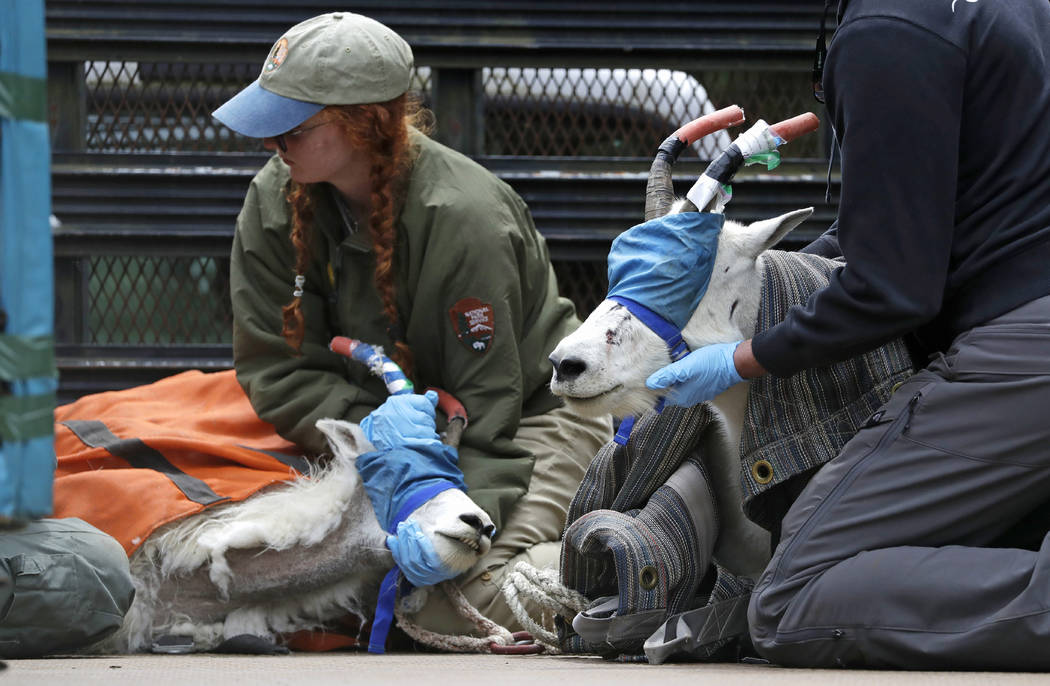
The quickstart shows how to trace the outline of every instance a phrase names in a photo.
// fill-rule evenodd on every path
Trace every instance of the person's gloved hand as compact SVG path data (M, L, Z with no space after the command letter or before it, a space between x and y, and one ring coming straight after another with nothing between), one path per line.
M735 366L733 354L740 341L732 343L717 344L701 347L680 360L658 370L649 376L646 382L647 387L653 390L671 388L670 393L666 397L666 402L673 405L690 406L712 399L731 386L743 381Z
M436 432L435 411L439 396L433 391L427 391L425 395L411 394L392 395L380 406L373 411L360 422L360 426L369 440L378 450L440 442L440 438Z
M412 519L408 519L398 524L396 535L388 535L387 545L405 577L414 585L418 587L434 585L455 576L454 572L445 567L429 538L424 535L416 521Z

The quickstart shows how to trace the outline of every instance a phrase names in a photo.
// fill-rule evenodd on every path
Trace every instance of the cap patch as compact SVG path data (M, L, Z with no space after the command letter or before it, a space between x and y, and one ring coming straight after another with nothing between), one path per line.
M264 66L264 71L268 73L274 71L281 66L286 58L288 51L288 39L283 37L276 42Z
M491 304L481 302L478 298L471 297L462 299L455 303L449 311L450 319L458 340L471 350L481 354L485 353L491 345L494 333L494 314Z

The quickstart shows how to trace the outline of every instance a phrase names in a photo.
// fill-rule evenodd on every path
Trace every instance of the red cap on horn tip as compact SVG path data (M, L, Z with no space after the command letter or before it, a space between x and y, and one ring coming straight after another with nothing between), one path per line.
M710 134L742 123L745 118L743 109L736 105L731 105L698 118L682 126L673 135L685 143L690 144Z
M771 131L785 142L788 142L800 136L818 129L820 124L819 118L813 112L807 112L802 114L775 124L770 127Z

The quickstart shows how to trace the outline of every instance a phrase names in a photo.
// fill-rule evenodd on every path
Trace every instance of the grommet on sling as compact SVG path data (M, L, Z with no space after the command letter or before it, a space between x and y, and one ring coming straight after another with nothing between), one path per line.
M295 285L293 292L293 297L298 298L302 297L303 293L303 287L305 283L305 275L297 274L294 281Z
M639 574L639 585L645 590L652 590L657 586L659 579L658 572L654 566L649 565L642 568Z
M751 472L753 479L760 484L766 484L772 481L773 477L773 467L769 461L765 460L759 460L752 465Z

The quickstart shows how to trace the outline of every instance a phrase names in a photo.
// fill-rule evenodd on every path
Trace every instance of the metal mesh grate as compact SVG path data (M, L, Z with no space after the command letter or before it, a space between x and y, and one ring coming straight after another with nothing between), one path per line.
M743 107L750 123L760 118L772 123L809 111L820 114L820 105L813 100L809 73L757 71L713 71L690 74L681 71L646 69L611 69L495 68L484 70L486 98L486 154L524 156L586 156L651 158L660 143L681 125L705 113L734 103ZM729 134L711 135L681 155L709 159L730 144ZM786 154L795 158L818 158L823 157L821 137L809 135L792 144Z
M812 79L810 72L757 71L722 71L697 72L693 75L703 83L712 102L722 105L733 103L740 105L745 111L749 123L760 118L771 124L809 111L821 116L824 107L813 98ZM823 141L821 135L808 135L791 142L784 150L784 155L794 158L824 158Z
M108 61L85 63L87 114L86 148L90 151L109 152L241 152L262 150L261 140L240 136L210 117L212 112L258 76L258 64L233 64L153 63ZM411 88L423 93L429 90L429 77L417 74Z
M184 63L166 64L127 62L89 62L84 65L87 100L86 146L90 151L119 152L213 151L229 152L260 149L259 141L242 137L213 120L210 113L254 78L258 65L234 64L217 65Z
M85 343L104 345L164 345L229 344L231 339L232 315L229 294L229 263L225 258L199 257L149 257L108 256L86 258L88 270L88 306ZM581 318L585 318L604 297L606 290L605 261L555 261L554 265L562 295L573 301Z
M162 345L187 344L225 344L231 342L232 315L230 311L228 259L208 257L175 257L107 256L89 258L87 342L94 344L139 344Z
M485 151L486 155L651 157L656 146L678 126L712 109L732 103L740 104L752 119L760 117L772 122L806 111L817 111L806 72L713 71L693 74L665 69L548 68L488 67L481 70L485 100ZM89 151L120 152L237 152L261 150L261 142L237 135L211 118L211 112L257 77L258 65L100 61L84 63L87 99L86 146ZM791 147L791 157L821 157L821 138L809 136ZM683 155L708 157L725 147L729 138L712 136ZM411 87L427 99L430 89L431 68L419 67Z
M734 102L744 107L751 120L761 117L772 122L815 108L807 73L736 71L685 72L647 69L485 67L481 73L485 97L485 154L516 156L593 156L650 159L655 147L680 124L708 110ZM176 64L118 61L83 63L86 92L86 146L89 151L134 153L259 151L260 141L241 137L216 122L209 113L257 76L258 64ZM83 343L137 345L229 344L232 331L226 258L166 256L96 256L79 258L87 275ZM583 318L604 298L607 285L605 260L559 260L554 263L562 294L572 300ZM808 136L790 145L791 157L822 157L820 136ZM419 67L412 88L426 95L430 91L431 69ZM729 141L709 138L705 147L685 154L709 156Z
M575 304L577 314L581 320L586 318L605 297L608 287L606 263L604 259L600 261L554 261L553 266L557 277L561 296L569 299Z
M663 69L497 68L484 69L486 100L486 153L495 155L554 156L650 157L661 141L683 123L714 109L703 86L694 78L683 72ZM701 154L707 157L722 149L728 140L712 137L702 142ZM682 152L686 156L697 156L696 149Z

